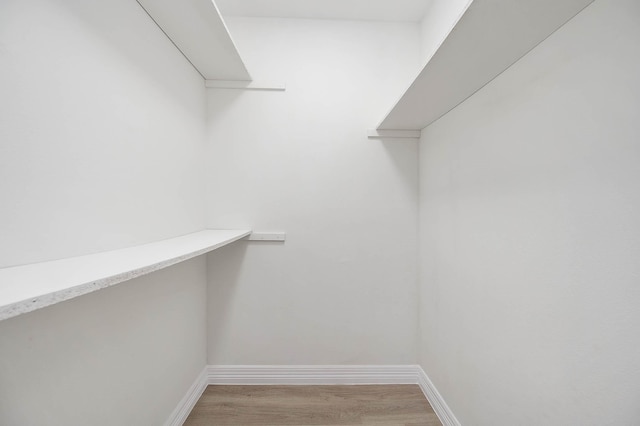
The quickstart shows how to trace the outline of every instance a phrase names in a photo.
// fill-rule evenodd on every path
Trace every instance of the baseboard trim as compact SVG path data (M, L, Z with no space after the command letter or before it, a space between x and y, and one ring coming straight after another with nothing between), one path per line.
M461 425L443 398L422 368L418 366L418 384L426 398L436 413L443 426L461 426Z
M416 366L396 365L360 365L348 366L340 365L312 366L286 366L276 365L262 366L248 365L240 366L218 365L209 365L208 370L208 384L254 385L324 385L333 384L337 385L374 384L417 384Z
M420 365L355 365L351 366L339 365L312 366L252 365L208 365L197 378L184 397L166 422L164 426L182 426L191 411L204 392L208 385L353 385L376 384L417 384L434 410L436 414L444 426L462 426Z
M207 368L206 366L196 379L169 418L165 423L165 426L182 426L185 421L197 402L204 392L208 384L207 379Z

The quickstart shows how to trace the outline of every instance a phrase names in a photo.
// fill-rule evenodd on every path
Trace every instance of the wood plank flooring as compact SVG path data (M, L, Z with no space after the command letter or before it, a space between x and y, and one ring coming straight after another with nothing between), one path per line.
M360 425L379 426L441 426L439 420L417 385L367 385L345 386L230 386L208 386L183 426L255 426L329 426L333 425L350 426Z

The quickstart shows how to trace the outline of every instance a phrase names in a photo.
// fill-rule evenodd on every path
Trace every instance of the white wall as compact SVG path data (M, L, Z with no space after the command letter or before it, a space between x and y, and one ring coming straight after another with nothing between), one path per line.
M516 64L452 112L424 130L420 146L421 338L421 363L463 425L632 425L640 419L640 226L640 122L637 115L640 110L640 3L635 0L598 0Z
M121 0L100 4L78 0L3 0L0 4L0 91L2 98L0 105L0 267L66 257L145 243L203 229L204 215L201 152L203 148L205 98L203 80L135 1Z
M417 204L417 142L383 142L366 139L366 129L373 128L419 66L419 25L339 21L233 18L227 24L255 80L283 80L287 85L286 93L209 90L208 177L208 227L249 227L255 230L286 230L287 243L242 243L224 249L209 261L209 364L404 364L416 362L417 310L416 292Z
M205 257L199 257L189 261L140 278L21 316L0 322L0 424L8 426L77 425L159 425L164 423L206 364L206 288Z
M0 10L0 267L77 255L149 242L204 228L203 153L206 98L203 80L134 0L91 2L80 0L2 0ZM206 362L205 302L206 261L199 259L162 272L0 323L0 425L160 424L168 417Z

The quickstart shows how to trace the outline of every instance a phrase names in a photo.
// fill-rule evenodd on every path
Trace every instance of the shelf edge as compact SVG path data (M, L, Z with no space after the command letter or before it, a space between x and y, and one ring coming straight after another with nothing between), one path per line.
M141 266L136 268L86 282L81 284L75 285L52 292L38 294L22 300L11 302L0 306L0 321L11 318L68 300L131 280L177 264L207 253L237 241L251 234L251 230L239 230L233 236L213 244L176 256L172 256L166 259ZM133 249L159 243L166 242L194 234L188 234L184 236L129 248L123 250ZM68 258L51 262L67 261L75 258ZM24 265L16 268L24 268L32 265Z

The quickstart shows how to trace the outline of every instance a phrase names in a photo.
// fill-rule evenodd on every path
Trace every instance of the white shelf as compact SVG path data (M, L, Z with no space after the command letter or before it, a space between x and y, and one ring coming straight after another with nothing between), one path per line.
M250 230L206 230L175 238L129 248L65 259L0 269L0 321L64 301L150 273L209 252L238 240L251 234Z
M436 52L378 127L379 130L420 130L432 123L462 102L509 67L593 1L587 0L474 0Z
M205 79L220 80L252 80L240 56L221 15L213 0L137 0L149 15Z

